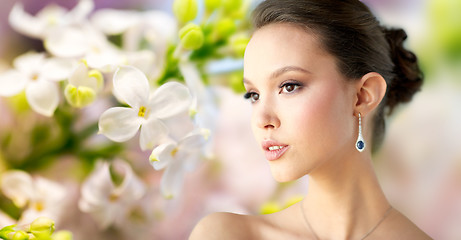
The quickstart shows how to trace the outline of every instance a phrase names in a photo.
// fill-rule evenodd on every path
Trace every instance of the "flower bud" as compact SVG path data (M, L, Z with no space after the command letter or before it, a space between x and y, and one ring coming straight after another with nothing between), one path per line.
M225 18L220 20L219 20L216 25L216 31L219 37L222 38L226 38L228 37L235 32L237 28L236 27L235 22L230 18Z
M30 107L26 97L25 91L23 91L18 94L14 96L7 98L7 102L12 109L13 110L17 113L22 113L26 112L30 110Z
M197 0L175 0L173 4L173 11L175 15L179 22L184 23L185 23L192 20L196 18L198 10L198 4Z
M222 5L225 11L228 12L232 12L237 11L241 8L243 1L241 0L222 0Z
M229 76L229 80L231 88L235 93L243 93L245 92L245 88L243 82L243 73L241 72L238 72L234 73Z
M2 227L4 228L0 229L0 238L5 239L9 239L10 234L14 234L15 231L14 228L16 225L9 225L11 226Z
M53 240L72 240L73 238L73 236L71 232L70 231L62 230L60 231L59 231L53 234L51 238Z
M237 36L233 36L230 41L231 43L231 47L234 53L237 57L243 57L245 52L246 46L247 46L250 39L247 36L243 35L235 35Z
M93 69L88 72L88 76L91 78L95 78L96 82L96 91L100 91L102 88L104 83L104 79L102 73L100 71Z
M212 12L220 6L221 2L221 0L205 0L205 3L204 1L206 12L207 10L210 14Z
M44 238L45 239L49 238L54 231L55 229L55 224L53 220L49 218L45 217L40 217L36 219L30 224L30 232L36 237L40 239L40 238Z
M91 88L82 86L78 87L78 88L71 84L68 84L65 89L64 96L65 94L66 99L70 105L74 107L81 108L87 106L93 102L95 100L96 96L96 91Z
M29 235L24 231L20 230L16 232L15 232L12 237L11 240L29 240Z
M181 43L184 49L190 50L194 50L199 48L203 45L204 41L204 35L202 29L198 25L191 23L187 24L187 25L180 29L179 34Z

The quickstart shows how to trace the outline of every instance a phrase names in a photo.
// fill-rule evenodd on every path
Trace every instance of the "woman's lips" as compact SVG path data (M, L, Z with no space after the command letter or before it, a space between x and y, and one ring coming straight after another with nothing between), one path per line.
M266 159L270 161L276 160L282 157L284 153L288 150L289 146L285 144L280 143L274 140L266 140L262 142L262 147L265 154Z

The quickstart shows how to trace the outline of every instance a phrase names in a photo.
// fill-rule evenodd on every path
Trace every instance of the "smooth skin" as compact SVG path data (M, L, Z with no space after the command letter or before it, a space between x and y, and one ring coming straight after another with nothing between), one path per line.
M383 98L386 90L386 83L380 74L372 72L354 80L346 79L338 70L335 58L324 50L316 35L294 25L286 23L266 25L256 31L246 49L244 60L244 83L253 106L252 121L252 128L257 141L262 142L268 139L277 141L288 148L281 158L268 162L274 177L277 181L283 182L295 180L307 174L309 175L309 191L304 200L282 211L272 214L256 216L221 213L212 214L202 219L192 232L190 239L315 239L314 234L308 227L301 212L301 203L313 230L320 239L360 239L378 223L390 206L377 180L371 161L372 120L376 109ZM365 239L431 239L405 216L393 208L390 213L380 225ZM362 114L363 134L368 146L362 154L355 149L358 130L358 112Z

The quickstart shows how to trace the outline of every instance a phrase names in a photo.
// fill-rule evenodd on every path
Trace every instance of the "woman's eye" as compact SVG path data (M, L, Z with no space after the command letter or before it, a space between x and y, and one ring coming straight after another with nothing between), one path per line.
M245 99L249 99L252 103L257 102L255 101L259 100L259 94L254 92L247 92L244 96Z
M281 94L282 92L285 93L290 93L294 91L300 87L300 84L296 83L286 83L281 86Z

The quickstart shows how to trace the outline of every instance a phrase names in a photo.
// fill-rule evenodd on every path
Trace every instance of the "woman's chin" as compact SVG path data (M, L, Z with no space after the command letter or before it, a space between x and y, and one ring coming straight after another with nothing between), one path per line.
M271 172L273 177L277 182L282 183L293 181L294 181L304 176L306 174L304 173L300 173L296 171L290 170L284 170L280 168L271 166Z

